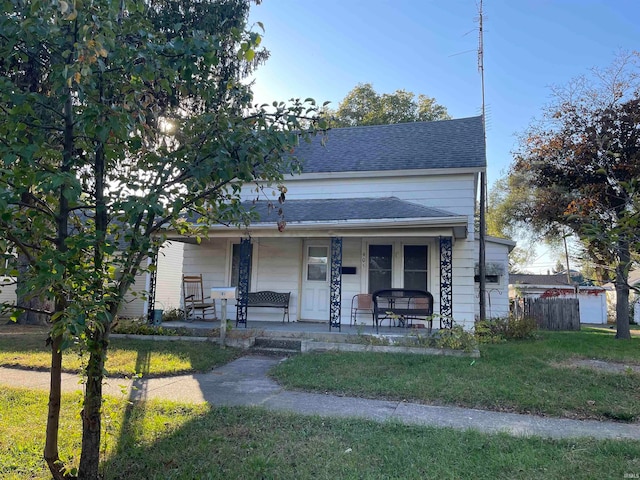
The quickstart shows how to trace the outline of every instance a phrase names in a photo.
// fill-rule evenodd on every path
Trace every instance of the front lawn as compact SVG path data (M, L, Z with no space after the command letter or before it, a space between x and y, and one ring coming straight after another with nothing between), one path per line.
M322 353L297 356L279 365L273 372L274 378L287 388L365 397L412 401L428 404L456 405L475 408L563 417L632 421L640 419L640 373L628 370L617 373L574 366L573 359L594 359L640 365L640 337L628 341L615 340L613 331L599 331L587 329L580 332L539 332L539 340L517 341L494 345L480 345L481 359L376 353Z
M256 408L215 408L156 401L130 404L124 399L107 398L105 405L105 455L103 465L104 479L150 480L155 479L324 479L347 478L386 479L457 479L462 478L485 479L576 479L619 478L640 472L640 441L598 441L585 439L568 441L516 438L505 435L495 435L347 419L328 419L270 412ZM7 480L51 478L42 459L46 413L47 393L7 388L0 391L0 478ZM69 466L77 466L78 459L71 455L79 453L81 422L79 417L81 396L64 395L60 436L60 454Z
M211 342L163 340L159 341L111 338L106 367L110 377L138 374L148 377L175 375L208 371L217 366L225 364L241 355L242 351L230 348L221 349L217 344ZM12 325L0 326L0 366L30 369L48 369L50 365L50 348L46 346L48 327L27 327ZM72 350L68 350L63 357L63 370L69 372L79 372L85 359Z

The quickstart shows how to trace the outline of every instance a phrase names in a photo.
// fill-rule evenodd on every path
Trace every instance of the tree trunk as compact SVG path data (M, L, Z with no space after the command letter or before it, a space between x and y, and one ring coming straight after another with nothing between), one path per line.
M86 369L87 381L85 389L84 404L82 412L83 431L81 455L79 469L79 478L85 480L99 480L100 445L101 433L101 419L102 389L104 365L107 349L108 325L103 333L97 329L90 340L93 344Z
M615 281L616 295L616 326L617 328L616 339L631 339L630 328L629 305L629 295L628 274L631 260L629 244L623 239L618 241L618 262L616 266L616 277Z
M54 479L57 480L64 480L64 475L62 471L62 464L59 459L58 444L58 438L59 420L61 404L61 389L62 353L60 349L62 341L62 337L58 336L52 339L52 356L50 378L50 386L46 432L46 437L44 453L44 457Z
M49 409L46 433L45 451L44 456L54 479L59 480L64 479L64 464L60 461L58 449L59 421L61 401L62 343L63 339L61 333L57 333L52 339L52 359L50 377ZM68 187L64 184L60 186L59 203L59 211L56 217L56 249L63 254L68 250L66 242L69 235L69 215L70 209L67 194ZM65 173L70 172L72 163L73 137L72 95L68 91L65 103L65 123L63 160L61 171ZM67 307L66 293L61 289L55 293L55 313L64 313ZM66 277L66 272L61 273Z

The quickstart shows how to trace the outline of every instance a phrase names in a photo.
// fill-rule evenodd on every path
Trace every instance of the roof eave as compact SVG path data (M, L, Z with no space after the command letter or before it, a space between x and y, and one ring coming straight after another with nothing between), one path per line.
M445 175L462 174L473 174L484 173L486 170L486 165L481 167L440 168L426 169L385 170L346 171L321 172L313 173L305 173L293 174L285 176L285 181L289 182L324 179L353 178L357 175L358 178L400 177L409 176Z
M224 225L211 225L209 231L228 236L236 235L243 232L260 235L270 235L297 236L296 233L324 232L329 236L346 236L367 235L367 231L388 234L396 233L410 236L426 236L451 236L457 239L467 238L468 232L468 221L466 216L454 216L452 217L392 219L369 219L325 221L287 222L284 233L278 232L274 222L259 222L253 223L246 227L235 228ZM167 232L170 238L181 238L181 236L172 232Z

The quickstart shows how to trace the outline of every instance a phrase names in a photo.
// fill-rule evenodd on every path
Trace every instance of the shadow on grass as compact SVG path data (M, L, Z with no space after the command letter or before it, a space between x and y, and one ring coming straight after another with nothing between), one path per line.
M147 389L148 383L143 381L144 376L149 373L151 362L151 351L138 351L135 369L136 374L129 392L119 431L114 435L116 443L114 449L116 455L121 454L127 449L127 443L126 439L135 438L140 432L141 427L140 418L136 413L139 409L136 405L136 398L141 398L146 401L148 394ZM107 467L109 465L104 463L103 467ZM105 435L109 435L108 431Z
M220 351L216 347L210 351L215 357L214 365L225 364L219 368L220 375L193 374L176 378L174 384L172 378L167 378L168 385L161 387L178 389L200 388L205 400L211 404L222 403L232 403L248 398L242 390L249 386L255 394L255 382L260 380L257 376L265 377L266 371L255 372L255 369L247 369L240 358L240 366L236 362L226 363L239 355L238 351L232 349ZM154 348L138 350L135 365L135 376L128 394L118 430L114 434L116 455L120 455L130 450L130 439L143 437L148 427L144 409L139 405L145 405L150 398L149 389L153 387L153 382L147 382L152 366L152 356L164 343L154 342ZM190 365L197 365L202 363L203 351L193 350L187 350ZM238 389L230 388L219 388L219 382L229 382L230 378L244 386ZM173 419L168 419L163 425L169 425ZM115 478L130 478L125 476ZM170 345L177 345L172 341Z

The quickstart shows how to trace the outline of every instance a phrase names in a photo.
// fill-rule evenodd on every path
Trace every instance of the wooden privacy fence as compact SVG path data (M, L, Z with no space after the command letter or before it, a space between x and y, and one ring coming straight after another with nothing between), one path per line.
M538 328L546 330L580 330L580 319L579 300L576 298L561 298L554 297L550 298L524 298L516 302L516 315L532 318L536 321Z

